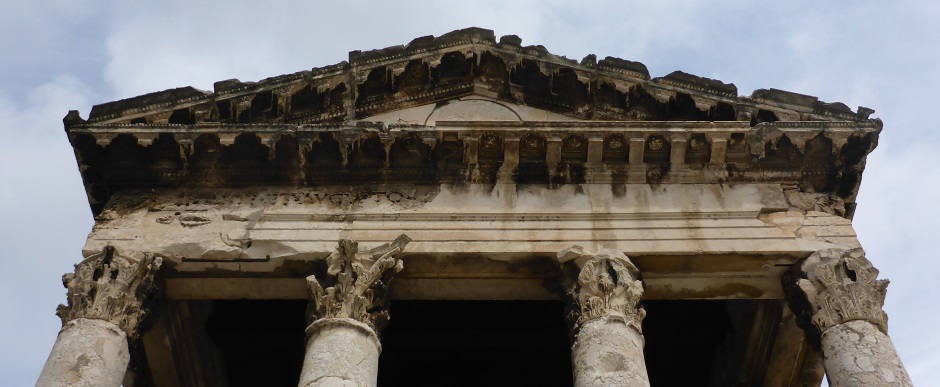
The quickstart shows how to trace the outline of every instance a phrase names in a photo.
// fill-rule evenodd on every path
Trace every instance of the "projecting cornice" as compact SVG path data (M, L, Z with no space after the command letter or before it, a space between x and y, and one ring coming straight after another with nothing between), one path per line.
M77 155L91 205L97 214L113 193L123 189L145 189L163 187L321 186L325 185L416 184L544 184L554 187L566 184L710 184L775 182L802 193L801 201L819 202L840 208L834 212L850 216L867 154L875 147L882 123L877 121L835 122L808 121L762 123L752 127L744 122L554 121L438 121L436 125L386 125L381 123L331 124L213 124L177 125L83 124L72 127L69 136Z
M599 60L591 54L579 62L549 53L543 46L522 46L519 38L510 34L497 40L492 30L469 28L434 37L420 37L404 46L394 46L379 50L350 52L348 60L338 64L265 79L258 82L243 82L234 79L216 82L212 92L183 87L93 106L87 124L194 124L206 122L237 123L335 123L358 120L387 112L476 94L511 103L534 107L584 120L621 121L631 120L718 121L743 121L752 124L775 121L865 121L874 110L861 107L855 112L842 103L824 103L815 97L773 89L756 90L750 97L738 96L734 85L677 71L663 77L651 78L647 69L642 63L609 57ZM69 114L66 127L86 122L76 114Z
M771 89L755 91L750 97L739 97L735 85L679 72L651 79L644 64L609 57L598 61L592 54L579 63L550 53L541 46L522 46L519 37L505 36L497 40L491 31L471 27L436 37L420 37L407 45L349 54L349 62L248 83L232 80L217 82L213 93L182 87L95 106L86 121L73 110L64 119L94 213L98 213L113 193L126 189L268 186L307 187L330 185L411 184L545 184L552 187L568 184L682 184L779 183L804 207L834 208L831 212L850 217L867 155L875 146L883 124L866 107L852 113L844 104L819 102L815 97Z

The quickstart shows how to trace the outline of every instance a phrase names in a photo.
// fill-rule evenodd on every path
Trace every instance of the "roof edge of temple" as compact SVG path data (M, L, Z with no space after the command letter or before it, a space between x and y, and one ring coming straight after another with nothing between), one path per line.
M482 92L490 96L587 120L672 119L629 110L650 97L665 105L689 96L699 110L723 108L728 115L721 120L754 120L754 116L761 114L774 120L812 120L865 121L875 111L861 106L854 113L846 104L822 102L816 97L772 88L755 90L750 96L739 96L735 84L677 71L653 79L643 63L608 56L600 61L590 54L580 62L551 53L541 45L523 46L519 36L505 35L498 40L492 30L470 27L441 35L418 37L407 44L366 51L350 51L348 61L250 82L229 79L216 82L212 92L186 86L95 105L86 120L91 123L149 123L156 121L148 116L171 115L175 109L197 105L205 114L177 121L233 121L333 122L361 118L396 109ZM243 117L237 115L249 108L258 93L272 93L259 103L270 103L270 107L255 107L266 114ZM308 105L293 110L287 100L302 97L313 100ZM228 117L220 117L218 110L233 109Z

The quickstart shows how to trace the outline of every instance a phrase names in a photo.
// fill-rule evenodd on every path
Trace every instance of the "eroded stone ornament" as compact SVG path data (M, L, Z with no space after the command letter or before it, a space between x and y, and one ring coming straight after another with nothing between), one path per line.
M351 319L366 324L377 333L388 323L389 283L394 275L403 268L401 260L395 257L412 240L403 233L392 242L367 251L359 251L357 242L349 239L341 240L337 248L327 259L329 280L335 281L335 285L324 288L313 274L306 278L311 297L308 309L308 319L310 323L320 319L339 318Z
M793 268L783 280L791 308L797 315L797 323L806 333L808 341L821 351L829 385L834 387L851 386L909 386L913 385L887 333L887 315L882 309L885 298L888 280L877 280L878 272L865 257L861 249L828 249L818 251Z
M785 287L794 310L802 314L802 328L820 334L835 325L855 320L869 321L887 335L887 314L882 310L889 280L877 280L878 272L865 257L863 249L858 248L849 250L837 249L829 249L817 251L792 270Z
M134 260L118 255L113 246L107 246L102 252L90 257L75 265L75 272L63 275L63 283L67 290L68 305L59 305L56 313L61 319L64 327L68 322L78 318L96 319L114 323L126 333L129 341L133 341L137 336L139 324L146 315L150 300L155 292L154 274L159 268L162 262L162 258L146 255L142 260Z
M567 314L572 333L576 334L586 322L606 317L620 319L642 334L642 321L645 317L646 313L641 304L644 287L638 270L622 252L604 248L594 253L586 252L578 245L558 252L558 260L563 266L563 281L569 302L569 310Z

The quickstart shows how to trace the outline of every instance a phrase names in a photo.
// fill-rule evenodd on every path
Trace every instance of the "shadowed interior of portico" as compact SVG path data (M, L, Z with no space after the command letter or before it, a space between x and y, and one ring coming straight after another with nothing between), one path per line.
M383 351L380 359L379 386L571 386L570 344L563 315L564 303L548 301L393 301L391 311L394 317L382 337Z
M572 380L570 343L562 301L416 301L395 300L391 306L392 321L382 334L382 350L378 380L380 386L571 386ZM648 313L644 322L645 356L651 383L655 386L699 385L704 386L761 385L762 381L748 376L760 374L768 359L760 357L772 348L748 351L757 312L762 303L770 305L769 311L779 309L776 301L737 300L705 301L650 300L644 303ZM212 311L205 324L206 333L217 348L229 386L296 386L303 354L304 301L237 300L212 302ZM773 329L760 335L773 339Z

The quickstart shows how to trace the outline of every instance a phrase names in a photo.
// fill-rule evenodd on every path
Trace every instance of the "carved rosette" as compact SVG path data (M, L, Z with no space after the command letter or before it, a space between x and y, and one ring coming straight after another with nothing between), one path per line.
M390 293L389 285L393 276L403 268L402 261L396 257L412 239L403 234L392 242L367 251L359 251L357 241L346 239L339 241L338 247L327 259L328 268L325 280L336 285L324 288L314 274L306 278L311 297L308 307L308 323L322 319L341 318L350 319L366 324L378 334L390 318L387 309Z
M829 249L817 251L794 268L785 279L785 286L791 306L801 317L801 327L815 337L835 325L855 320L862 320L870 322L887 334L887 314L882 310L889 280L877 280L878 272L865 257L863 250L858 248L849 250L837 249Z
M68 305L59 305L56 314L61 318L63 326L76 318L98 319L110 322L121 328L127 335L130 342L136 339L140 322L144 319L149 311L149 302L157 291L153 273L160 269L162 258L146 255L142 260L133 260L119 255L112 246L108 246L99 254L94 255L75 265L75 272L63 275L63 283L67 290Z
M603 318L611 318L620 319L641 333L642 321L645 317L646 313L641 304L644 287L639 271L622 252L609 249L602 249L596 252L586 252L578 245L559 252L557 257L562 266L562 282L565 287L569 304L567 316L572 333L576 334L584 324L590 321Z

